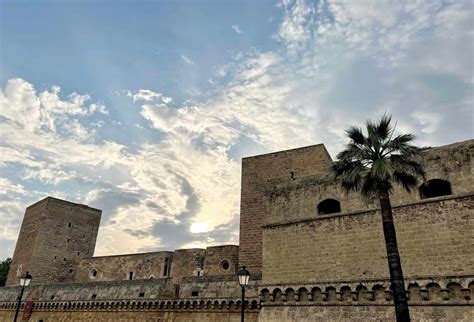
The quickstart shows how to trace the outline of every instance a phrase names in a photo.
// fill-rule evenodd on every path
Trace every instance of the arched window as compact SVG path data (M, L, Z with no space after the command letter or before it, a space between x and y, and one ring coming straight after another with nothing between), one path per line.
M133 280L134 274L133 272L129 272L128 277L129 280Z
M318 214L322 215L326 214L337 213L341 212L340 202L334 199L325 199L317 205Z
M439 179L432 179L422 184L419 188L420 198L423 199L431 198L436 197L448 195L452 194L451 186L450 182L445 180Z
M166 277L168 273L168 260L169 262L168 258L165 258L164 268L163 272L163 276L165 276Z

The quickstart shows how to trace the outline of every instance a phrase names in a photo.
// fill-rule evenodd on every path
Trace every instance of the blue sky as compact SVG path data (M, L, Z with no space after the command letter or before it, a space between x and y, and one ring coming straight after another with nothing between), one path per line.
M48 195L88 204L104 210L96 253L101 255L238 242L238 226L240 183L240 159L244 156L324 142L333 157L345 144L344 127L391 112L396 120L398 131L415 133L421 146L446 144L473 138L473 33L474 9L471 1L289 1L10 1L0 0L0 203L0 258L12 255L25 207Z

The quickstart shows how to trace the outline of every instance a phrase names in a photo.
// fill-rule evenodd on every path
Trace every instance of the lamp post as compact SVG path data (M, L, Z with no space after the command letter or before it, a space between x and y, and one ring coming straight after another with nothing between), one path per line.
M250 274L248 270L246 270L245 266L242 266L239 270L237 276L238 274L238 280L242 290L241 312L241 322L244 322L244 313L245 307L244 303L245 299L245 288L248 284L249 282Z
M20 278L21 291L19 296L16 310L14 318L14 322L16 322L21 304L22 296L23 298L24 289L30 284L32 277L29 273L30 272L26 272L26 274L23 274Z

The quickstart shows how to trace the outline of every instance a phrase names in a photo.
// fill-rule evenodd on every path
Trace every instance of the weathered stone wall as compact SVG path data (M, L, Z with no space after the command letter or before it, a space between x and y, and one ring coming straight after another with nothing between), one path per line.
M313 175L320 175L327 172L332 162L332 161L324 146L322 144L313 146L256 156L242 159L241 205L240 222L240 241L239 266L245 265L252 272L260 272L262 265L262 226L264 218L269 215L269 209L266 197L269 180L291 180Z
M265 226L263 242L263 284L317 281L376 278L388 278L388 272L382 226L379 212L375 211L340 215L329 215L301 221ZM395 223L397 230L401 260L405 276L427 276L469 274L474 273L474 195L460 197L440 197L409 205L394 207Z
M261 308L259 321L360 321L364 320L383 321L395 321L394 313L393 298L389 280L363 280L323 282L306 284L262 285L260 291ZM461 276L418 278L409 278L405 280L408 301L411 316L413 321L471 321L474 308L474 275L459 275Z
M175 297L175 289L171 282L171 279L156 279L152 280L145 280L104 282L82 283L64 283L58 284L36 285L28 287L25 291L24 300L45 301L56 303L60 301L80 301L103 300L118 300L125 299L129 300L150 299L169 299ZM20 291L20 287L8 287L4 288L0 288L0 302L14 301Z
M241 289L236 275L222 275L218 276L190 277L183 278L180 288L179 297L182 298L198 298L202 299L225 298L230 298L239 299L241 296ZM251 275L250 281L248 286L246 289L246 298L254 300L258 299L258 289L260 285L261 276L257 274L258 275Z
M7 281L7 285L15 285L19 283L17 273L29 271L33 277L32 284L38 284L60 282L73 282L76 268L81 259L93 256L101 214L101 210L53 198L48 197L27 208L13 258L11 269Z
M317 205L325 199L334 199L340 201L341 213L347 213L375 209L379 207L378 199L367 199L362 197L357 193L352 192L347 194L341 188L339 183L335 181L330 171L310 176L300 177L293 180L287 177L271 179L267 184L267 192L265 196L269 204L269 210L264 217L263 224L271 224L293 220L313 218L318 216ZM427 180L436 179L446 180L450 182L453 196L474 193L474 172L472 158L474 151L474 140L470 140L436 148L431 148L424 151L422 161L427 174ZM390 198L393 206L421 201L418 191L409 193L396 184ZM307 167L313 167L312 163L308 161Z
M270 306L261 309L258 321L263 322L289 321L302 322L327 321L391 321L395 321L394 308L391 306L328 306L323 308L316 306ZM471 322L474 315L474 306L442 306L414 306L410 307L410 313L412 321L428 322L432 321L443 322L451 321L462 322Z
M183 277L196 276L203 270L204 260L206 253L206 249L182 249L174 251L173 261L171 267L171 276L175 284L179 284Z
M130 279L130 273L132 273L132 279L143 279L168 277L171 266L171 262L173 257L173 252L152 252L148 253L95 257L82 260L77 269L75 280L77 282L100 281L126 280ZM96 271L96 276L92 273Z
M206 248L206 253L204 261L204 275L231 275L235 276L237 272L238 266L239 246L233 245L225 245L223 246L218 246L210 247Z
M33 310L32 315L29 321L58 322L68 322L72 321L79 322L115 321L138 322L162 322L166 321L181 322L240 322L240 312L238 309L226 310L213 309L199 310L192 309L179 311L151 309L145 311L142 307L133 309L117 309L113 308L105 310L98 309L57 311L45 310ZM12 321L14 316L14 310L0 310L0 321ZM245 321L250 322L257 322L259 310L247 310L245 317Z

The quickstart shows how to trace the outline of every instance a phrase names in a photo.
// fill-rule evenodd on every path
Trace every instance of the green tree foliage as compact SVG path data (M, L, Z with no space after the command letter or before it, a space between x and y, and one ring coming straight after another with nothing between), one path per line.
M11 258L7 258L7 259L1 262L0 263L0 286L5 286L7 277L10 267L12 260Z
M384 116L377 122L367 121L366 126L366 134L361 128L354 126L345 131L350 140L345 149L337 155L337 160L333 165L333 171L336 178L340 180L341 186L346 192L353 191L358 192L367 197L375 197L379 198L389 268L391 280L391 286L394 296L395 309L397 321L410 321L409 312L402 269L399 254L390 198L394 183L399 184L409 192L418 186L418 178L426 176L420 161L421 149L411 144L415 138L413 134L402 134L394 137L394 129L391 125L391 116Z

